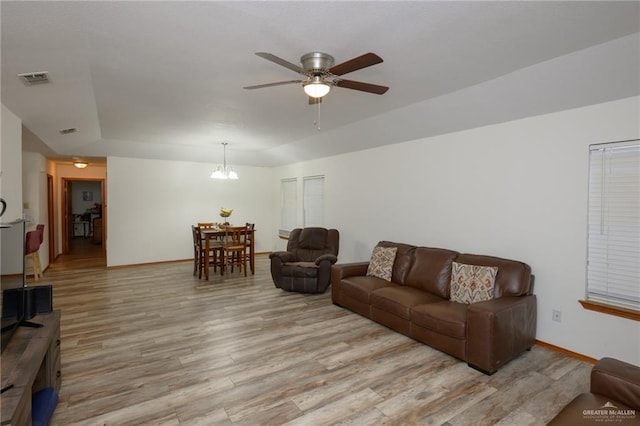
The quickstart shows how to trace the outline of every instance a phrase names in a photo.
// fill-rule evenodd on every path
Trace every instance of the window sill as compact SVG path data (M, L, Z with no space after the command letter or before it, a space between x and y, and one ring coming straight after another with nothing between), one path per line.
M597 302L586 300L578 300L583 307L585 309L629 319L636 321L640 321L640 312L633 310Z

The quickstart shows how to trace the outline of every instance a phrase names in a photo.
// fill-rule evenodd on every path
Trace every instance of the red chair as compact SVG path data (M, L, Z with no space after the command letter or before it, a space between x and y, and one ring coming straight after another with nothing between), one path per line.
M43 240L43 235L44 225L38 225L35 231L31 231L27 232L25 242L25 257L32 260L34 280L38 281L42 276L42 269L40 260L39 255L39 249L41 244Z
M38 224L36 227L36 232L37 230L40 234L40 244L42 244L44 240L44 231L45 225L43 224Z

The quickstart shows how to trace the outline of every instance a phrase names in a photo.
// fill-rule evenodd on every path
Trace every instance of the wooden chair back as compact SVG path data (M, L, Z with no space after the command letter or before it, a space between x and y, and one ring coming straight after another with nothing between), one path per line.
M227 226L225 229L225 236L223 242L223 246L224 268L222 272L230 267L232 272L234 266L238 266L240 269L244 269L244 275L247 276L247 226Z
M194 249L194 276L197 271L199 278L202 278L202 272L205 271L205 274L208 278L208 268L213 265L215 273L218 266L222 267L221 263L222 255L222 242L209 240L209 247L208 251L209 263L210 264L206 265L207 249L205 238L202 234L202 230L211 229L215 229L215 224L209 223L204 223L204 226L192 226Z
M201 262L201 251L202 245L200 233L198 226L191 225L193 241L194 259L194 267L193 276L200 270Z
M224 245L225 249L230 250L242 250L246 249L247 241L247 226L226 226L225 229Z

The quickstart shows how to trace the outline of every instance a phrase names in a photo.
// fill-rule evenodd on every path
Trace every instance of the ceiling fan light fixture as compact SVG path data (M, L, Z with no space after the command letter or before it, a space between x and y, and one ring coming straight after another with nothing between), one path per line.
M303 89L305 93L309 96L313 98L321 98L328 94L331 88L331 86L322 80L321 77L314 77L312 81L308 83L304 84Z

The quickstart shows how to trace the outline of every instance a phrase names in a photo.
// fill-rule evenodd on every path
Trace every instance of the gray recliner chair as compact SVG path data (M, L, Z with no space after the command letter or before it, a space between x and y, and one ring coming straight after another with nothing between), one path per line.
M335 229L329 229L317 227L297 228L291 231L287 245L287 251L274 252L270 254L271 264L271 273L275 286L284 290L289 291L308 293L324 293L329 286L331 277L331 266L336 263L339 249L339 232Z

